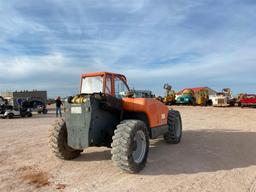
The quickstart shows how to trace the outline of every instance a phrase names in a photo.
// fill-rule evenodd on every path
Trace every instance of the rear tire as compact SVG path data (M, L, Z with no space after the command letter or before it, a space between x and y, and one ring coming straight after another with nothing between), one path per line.
M7 115L8 120L9 119L13 119L14 118L14 114L11 113Z
M167 133L164 134L164 139L167 143L172 144L177 144L181 141L182 133L182 125L181 116L179 112L179 111L174 110L170 110L168 114L168 125L169 129Z
M143 121L137 120L125 120L118 125L114 135L112 138L113 140L112 145L111 143L112 148L111 152L112 156L112 160L116 166L125 171L131 173L136 173L140 171L145 167L147 160L148 153L149 147L149 136L148 132L147 127Z
M27 112L25 116L26 117L32 117L32 113L31 112Z
M57 120L55 124L49 131L49 142L51 149L55 156L56 156L61 159L70 160L75 158L79 156L82 151L80 150L76 150L68 146L67 141L67 130L65 121L62 119L58 120Z

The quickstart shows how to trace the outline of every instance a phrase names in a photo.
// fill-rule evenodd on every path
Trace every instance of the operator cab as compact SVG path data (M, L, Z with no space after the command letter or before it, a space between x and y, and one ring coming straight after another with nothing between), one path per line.
M122 98L126 96L126 93L130 91L129 86L128 88L126 77L120 74L115 74L107 72L98 72L100 73L95 73L85 74L81 75L81 84L80 93L83 94L93 94L97 93L105 95L110 95L117 98Z

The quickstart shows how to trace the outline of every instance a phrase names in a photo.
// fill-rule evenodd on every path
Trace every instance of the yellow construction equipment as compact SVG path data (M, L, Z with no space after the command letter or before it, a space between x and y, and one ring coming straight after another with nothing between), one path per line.
M202 89L201 90L197 92L196 97L196 104L199 105L203 106L207 106L209 102L209 94L208 89L204 88Z
M175 104L175 100L176 94L174 90L172 90L172 86L167 83L165 85L164 83L165 94L164 98L162 100L163 103L167 105L171 105Z

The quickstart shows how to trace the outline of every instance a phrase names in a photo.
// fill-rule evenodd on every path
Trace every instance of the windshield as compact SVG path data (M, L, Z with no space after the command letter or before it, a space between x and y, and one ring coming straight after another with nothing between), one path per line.
M101 76L95 76L91 77L86 77L82 79L82 82L81 93L90 94L94 93L98 93L102 92L103 88L103 77Z

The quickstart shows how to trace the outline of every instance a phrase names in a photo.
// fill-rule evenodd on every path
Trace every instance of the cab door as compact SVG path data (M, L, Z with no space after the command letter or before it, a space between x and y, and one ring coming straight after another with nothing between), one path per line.
M130 90L129 89L127 85L124 81L123 79L118 76L114 76L114 95L115 97L120 99L124 97L126 92Z

